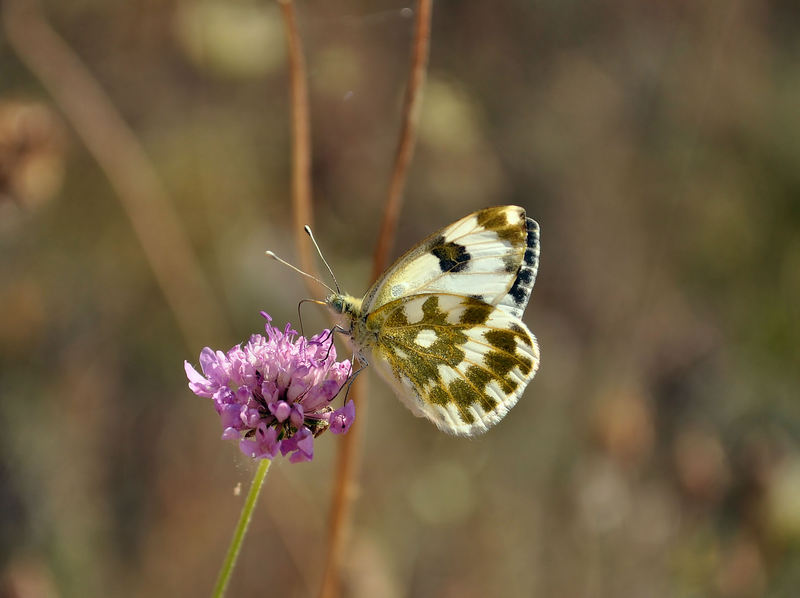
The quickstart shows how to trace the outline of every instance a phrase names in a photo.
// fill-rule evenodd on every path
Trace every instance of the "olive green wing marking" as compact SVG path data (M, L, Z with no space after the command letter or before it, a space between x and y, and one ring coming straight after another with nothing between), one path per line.
M522 321L509 313L477 299L447 294L423 294L392 301L367 316L365 326L375 340L371 345L375 365L379 372L393 387L403 402L418 416L425 416L443 430L457 435L472 435L484 432L503 417L517 401L538 368L539 352L536 340Z

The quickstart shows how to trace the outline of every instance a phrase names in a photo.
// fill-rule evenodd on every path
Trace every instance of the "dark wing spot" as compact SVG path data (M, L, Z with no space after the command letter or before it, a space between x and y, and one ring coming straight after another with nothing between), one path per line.
M484 411L488 413L494 410L498 403L498 401L486 391L486 387L489 382L494 379L491 373L484 369L476 366L470 366L466 372L466 378L477 388L482 390L479 398L479 402Z
M438 297L434 295L426 299L422 305L423 317L420 323L427 325L446 325L447 314L439 308L439 301Z
M536 259L536 254L533 250L529 248L530 249L526 249L524 258L525 260L525 264L529 266L534 266Z
M478 366L472 365L466 371L465 376L476 388L484 389L489 382L493 379L491 372Z
M523 303L527 296L527 291L523 283L522 285L518 275L509 291L509 295L514 299L515 303L519 305Z
M493 379L497 381L505 393L513 393L520 384L510 376L510 372L514 367L518 367L521 373L526 376L531 372L532 364L529 359L519 356L512 356L504 352L496 351L485 354L485 367L494 375Z
M510 330L490 330L484 334L485 339L495 348L506 352L513 355L516 351L515 333Z
M453 242L445 242L444 237L440 236L433 242L433 246L430 252L433 255L439 260L439 265L442 272L448 272L457 273L463 271L468 267L471 257L464 246Z
M520 372L526 377L531 371L533 366L533 361L526 357L518 356L520 362L519 367Z
M409 323L404 310L401 306L393 311L389 317L385 319L385 324L390 327L401 327L408 326Z
M479 226L493 230L505 228L508 224L507 218L505 212L501 209L494 207L492 208L487 208L476 213L476 218Z
M527 236L526 243L528 248L533 248L538 246L539 240L539 229L538 224L534 220L530 218L526 218L526 224Z
M485 355L485 364L487 368L499 377L505 378L514 367L518 365L518 359L504 352L494 351L495 352L490 352Z
M457 379L450 383L448 389L453 398L461 418L465 423L470 424L474 423L475 418L469 408L473 403L480 401L480 396L473 387L463 380Z
M441 385L436 384L430 388L428 396L429 396L432 403L443 406L447 405L450 401L450 396L444 389Z
M491 313L494 308L490 305L476 298L470 298L461 302L466 307L459 319L459 324L472 325L482 325L487 321Z
M533 270L528 268L520 268L519 272L509 292L510 295L518 305L520 305L525 302L529 294L533 279Z
M485 209L476 213L478 225L494 232L499 238L508 242L514 247L521 246L525 233L519 221L513 223L508 220L507 213L507 209L495 207ZM524 210L522 214L524 219Z
M509 329L517 333L518 337L523 343L529 347L531 347L532 343L529 335L522 327L515 323L510 323Z

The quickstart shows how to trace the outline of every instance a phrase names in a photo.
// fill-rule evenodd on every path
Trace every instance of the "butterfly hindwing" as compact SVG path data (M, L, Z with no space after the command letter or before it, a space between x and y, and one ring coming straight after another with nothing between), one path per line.
M374 341L368 344L375 358L377 369L414 413L429 418L440 428L451 433L469 435L482 432L495 423L513 406L538 368L539 352L536 340L521 320L504 310L472 297L438 293L426 293L394 300L366 314L365 327Z
M524 209L516 206L500 206L485 209L469 215L428 237L396 261L365 295L363 302L364 313L371 311L399 298L427 293L446 293L475 297L490 305L497 305L514 316L520 317L527 303L538 265L538 224L526 217Z

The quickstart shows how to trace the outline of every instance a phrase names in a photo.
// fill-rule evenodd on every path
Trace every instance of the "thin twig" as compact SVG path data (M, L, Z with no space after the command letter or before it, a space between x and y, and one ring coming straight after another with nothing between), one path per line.
M189 347L195 349L213 339L227 338L224 313L214 298L214 293L201 268L164 186L137 138L122 118L109 98L79 58L46 21L37 2L33 0L3 0L2 15L9 44L50 93L105 174L120 200L153 273Z
M351 526L351 507L359 491L359 487L356 475L360 467L360 450L362 433L366 416L368 377L363 376L351 387L350 396L357 407L358 415L347 434L342 437L337 454L335 478L336 482L331 499L325 567L320 592L320 598L336 598L340 592L341 566Z
M416 4L415 29L409 76L403 109L401 130L379 236L374 256L372 276L373 281L383 272L394 240L408 168L413 154L423 90L427 69L429 51L432 8L432 0L418 0ZM340 442L337 463L336 483L332 499L329 527L328 552L320 593L320 598L336 598L340 593L341 566L349 525L352 502L357 493L356 474L360 460L359 448L366 414L364 379L352 389L360 391L355 399L358 409L358 420Z
M417 0L416 7L415 32L413 41L410 72L404 100L402 125L395 156L394 166L390 181L387 199L385 204L382 222L373 261L372 280L376 280L386 267L389 254L394 243L397 224L402 203L403 193L408 172L408 168L414 152L417 128L422 101L422 92L426 77L430 43L431 20L433 0Z
M312 187L310 175L311 157L310 120L304 56L292 0L280 0L287 38L289 64L292 144L292 202L296 245L300 256L301 268L316 277L317 273L309 239L301 232L305 224L312 225L313 207L311 199ZM347 506L351 503L354 492L353 482L356 463L354 443L345 442L338 451L337 464L338 477L344 476L348 483L336 485L332 499L331 518L328 539L326 568L323 577L323 587L338 587L335 583L331 585L327 580L338 581L339 557L343 552L345 533L348 527ZM362 381L351 388L350 396L357 405L362 402L363 386ZM355 432L360 426L354 424L343 440L355 436ZM309 281L305 279L311 293L319 292ZM359 420L363 418L363 406L359 411Z
M298 29L294 5L291 0L279 0L287 37L290 85L292 156L292 199L295 240L300 259L301 269L318 278L316 264L309 240L302 231L305 225L313 226L312 186L311 181L311 147L309 106L304 53ZM304 279L311 294L316 295L319 291L308 278Z

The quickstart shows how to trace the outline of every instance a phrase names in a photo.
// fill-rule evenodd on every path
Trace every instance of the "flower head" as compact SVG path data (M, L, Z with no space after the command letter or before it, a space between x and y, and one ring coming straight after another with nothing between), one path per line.
M199 357L202 374L186 361L185 368L191 390L200 397L211 398L220 417L224 439L238 439L242 453L255 458L273 458L279 454L288 455L291 462L310 461L313 457L313 439L329 428L336 434L348 431L355 416L355 408L351 399L344 407L335 410L329 405L352 373L349 360L337 362L331 332L326 330L310 339L300 336L288 323L283 331L272 326L270 315L262 312L267 321L265 326L266 336L254 334L246 344L234 346L226 353L204 348Z

